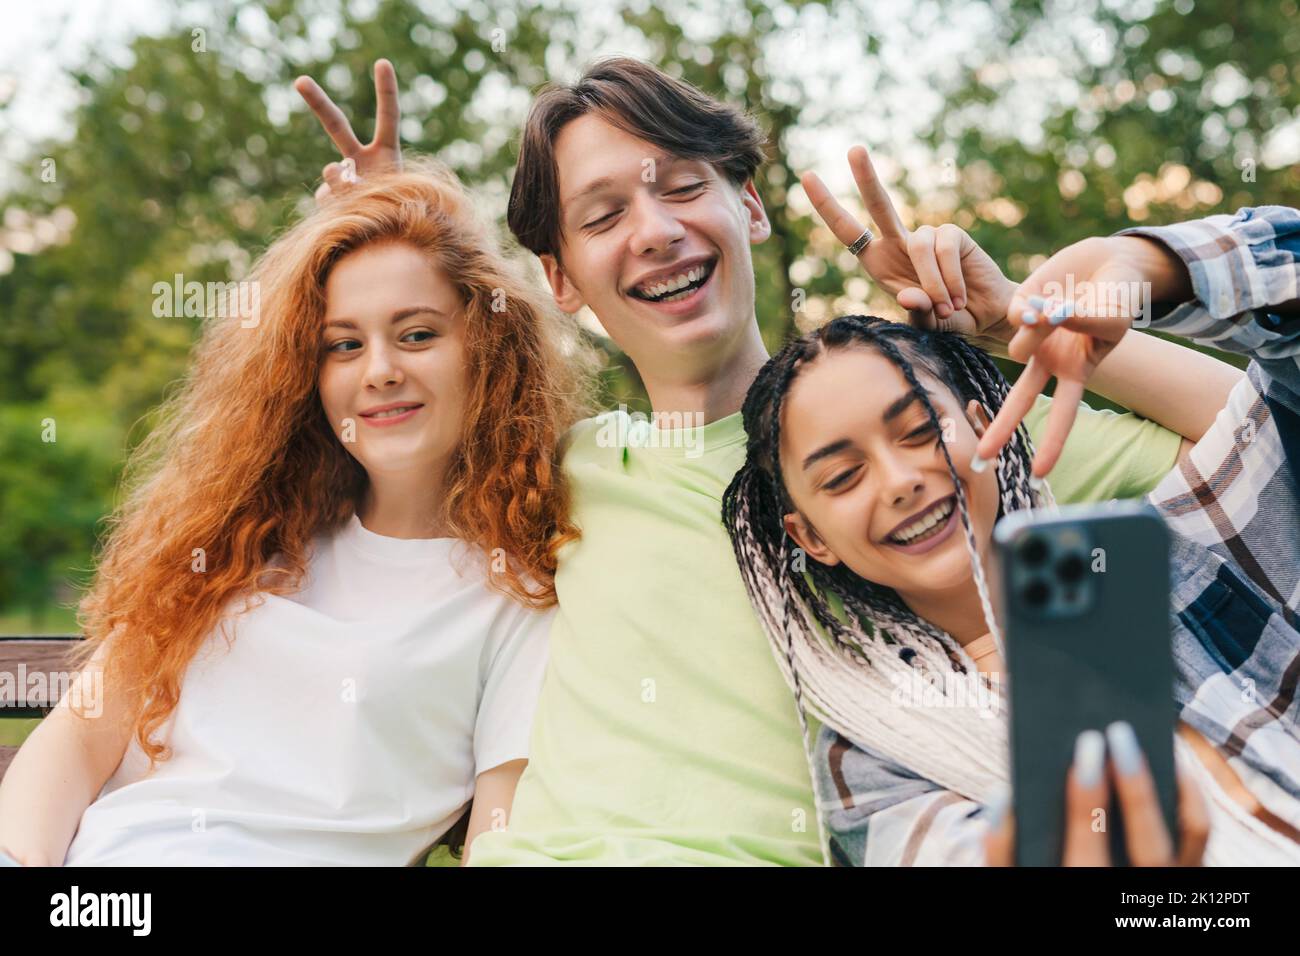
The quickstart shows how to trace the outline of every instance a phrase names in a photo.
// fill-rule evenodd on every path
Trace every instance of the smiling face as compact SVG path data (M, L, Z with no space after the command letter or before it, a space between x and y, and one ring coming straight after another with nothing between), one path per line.
M425 255L405 243L368 244L342 257L329 274L325 287L326 307L323 332L324 357L319 377L319 396L332 429L369 475L420 472L433 481L439 479L461 439L466 395L466 377L462 302L453 286Z
M741 188L733 185L707 161L676 157L619 129L592 112L566 124L554 143L559 180L561 241L559 262L553 255L541 256L558 305L568 313L589 305L613 340L630 356L644 378L672 382L699 380L743 347L755 331L754 307L755 291L750 245L765 240L771 229L752 182Z
M925 408L894 363L872 348L848 347L826 352L802 368L788 391L782 409L780 453L784 483L798 511L785 516L786 530L810 556L828 565L842 562L862 578L893 589L914 608L925 603L925 595L968 586L974 578L956 504L955 487L939 443L945 439L959 479L965 488L976 540L983 556L998 514L998 486L994 469L973 474L968 467L987 422L977 402L962 407L959 399L918 365L913 365L944 427L936 434Z

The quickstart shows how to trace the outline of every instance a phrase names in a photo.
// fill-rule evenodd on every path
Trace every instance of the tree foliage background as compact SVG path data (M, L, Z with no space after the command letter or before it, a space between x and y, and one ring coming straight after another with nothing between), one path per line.
M724 0L706 12L684 3L634 2L620 9L577 0L530 3L517 0L276 0L266 3L219 1L160 14L158 26L117 51L101 51L67 67L80 93L69 138L33 144L9 178L0 237L0 631L67 630L71 606L90 572L100 519L112 508L123 458L151 427L151 410L182 373L200 319L154 317L152 286L179 273L198 282L238 280L261 249L303 209L333 148L289 85L302 72L318 78L368 138L374 107L369 67L381 55L393 60L402 88L404 148L439 154L480 194L487 212L502 220L519 127L532 91L549 78L570 79L594 53L632 52L753 111L770 131L770 161L759 182L775 235L755 250L760 325L771 348L795 329L847 309L896 312L812 215L798 185L798 171L851 141L866 142L894 176L893 190L911 223L954 221L969 230L1013 278L1022 278L1042 256L1072 241L1137 222L1156 223L1268 203L1300 204L1300 22L1295 1L1118 0L881 3ZM640 383L624 357L592 327L608 358L605 398L645 407ZM24 138L11 104L0 103L0 135Z

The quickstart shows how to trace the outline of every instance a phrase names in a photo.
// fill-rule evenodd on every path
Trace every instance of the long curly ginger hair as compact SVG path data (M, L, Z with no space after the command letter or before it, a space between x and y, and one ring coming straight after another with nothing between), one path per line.
M104 681L134 715L134 736L153 764L170 756L169 748L150 739L177 706L185 670L234 597L292 593L301 586L313 537L344 525L360 500L368 476L330 428L317 389L322 360L326 278L342 256L371 243L402 242L424 253L452 283L464 304L467 398L459 448L446 470L443 517L451 535L507 559L488 572L490 585L531 607L553 605L557 550L577 536L556 455L560 436L591 407L592 354L576 330L503 254L454 174L428 159L408 162L405 170L366 180L321 206L278 239L255 264L247 280L259 283L260 305L256 325L237 313L207 318L182 387L163 404L160 423L129 457L120 505L110 517L93 584L79 606L79 623L86 638L73 655L78 667L94 657L102 664ZM195 570L197 549L202 549L203 571Z

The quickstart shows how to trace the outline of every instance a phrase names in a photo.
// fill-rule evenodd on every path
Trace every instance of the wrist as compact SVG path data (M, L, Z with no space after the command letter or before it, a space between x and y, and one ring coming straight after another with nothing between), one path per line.
M1009 358L1008 345L1018 329L1007 320L1012 300L1020 285L1005 278L989 301L987 315L975 316L978 332L971 337L972 342L986 352L997 357Z
M1004 346L1009 343L1017 328L1006 321L1011 307L1012 300L1019 288L1019 284L1004 277L993 307L993 314L990 318L987 336L999 342Z
M1189 271L1185 262L1163 242L1155 237L1135 234L1115 237L1125 242L1125 247L1120 252L1120 256L1138 264L1144 278L1150 285L1150 299L1152 303L1182 303L1194 298L1194 292Z

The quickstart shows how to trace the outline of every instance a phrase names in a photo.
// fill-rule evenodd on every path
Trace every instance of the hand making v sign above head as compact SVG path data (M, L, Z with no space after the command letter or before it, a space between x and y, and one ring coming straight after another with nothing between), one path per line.
M342 154L343 162L330 162L322 170L323 182L314 195L318 203L344 189L358 178L402 165L399 135L400 109L395 71L390 61L381 58L375 62L374 77L376 96L376 120L374 137L370 143L363 145L357 137L343 112L311 77L301 75L293 85L320 121L322 126Z
M908 310L911 325L962 333L989 352L1003 352L1015 329L1005 318L1016 286L962 228L949 223L936 227L924 225L908 232L879 179L865 147L855 146L848 152L848 160L865 207L874 224L876 235L856 254L868 274ZM818 215L839 241L850 247L864 232L863 225L833 197L817 174L807 171L800 180Z

